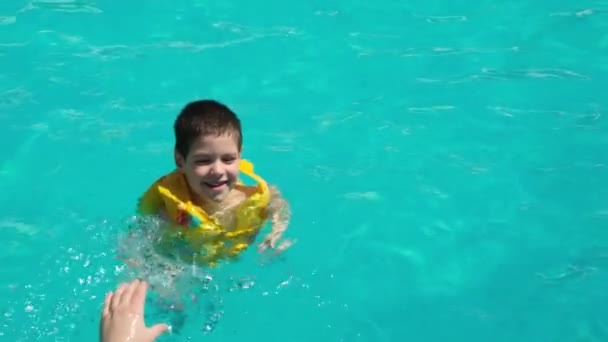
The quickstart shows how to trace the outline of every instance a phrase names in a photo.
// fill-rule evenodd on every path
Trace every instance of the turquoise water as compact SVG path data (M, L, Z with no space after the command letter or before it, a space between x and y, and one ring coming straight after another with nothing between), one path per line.
M608 339L607 277L608 257L607 99L608 1L582 1L572 4L549 1L380 1L279 2L167 0L133 2L73 0L33 1L0 1L0 225L5 246L0 252L0 338L9 341L50 341L95 340L101 297L125 277L126 270L115 256L118 241L139 195L155 178L172 169L172 120L186 101L210 97L227 103L243 118L245 155L254 162L259 173L281 189L292 205L293 217L287 236L299 241L281 260L261 266L255 251L249 251L241 262L214 271L213 308L188 307L181 332L162 340L246 341L604 341ZM174 315L150 306L148 323L175 319ZM214 330L204 333L207 314L216 314Z

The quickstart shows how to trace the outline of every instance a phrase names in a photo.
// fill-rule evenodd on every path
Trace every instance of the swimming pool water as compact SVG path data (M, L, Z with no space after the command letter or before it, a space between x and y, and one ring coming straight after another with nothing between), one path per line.
M9 1L0 2L0 226L5 247L0 250L0 339L10 341L52 341L95 340L102 295L125 277L121 262L115 258L117 240L142 190L172 167L172 120L186 102L200 98L215 98L230 105L243 119L245 156L254 162L259 173L282 190L294 212L288 236L299 241L283 259L261 267L255 251L249 251L241 262L224 267L213 274L223 289L215 293L219 321L212 332L204 335L204 315L191 308L181 333L161 340L242 341L599 341L608 339L607 277L608 258L607 97L608 2L586 1L571 4L549 1L379 1L272 2L172 0L121 2L102 0ZM172 318L151 308L148 323Z

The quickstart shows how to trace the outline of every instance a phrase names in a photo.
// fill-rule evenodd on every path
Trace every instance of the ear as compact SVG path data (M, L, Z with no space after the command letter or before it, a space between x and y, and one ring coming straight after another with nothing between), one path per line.
M177 149L174 149L174 160L177 167L181 169L185 164L185 159Z

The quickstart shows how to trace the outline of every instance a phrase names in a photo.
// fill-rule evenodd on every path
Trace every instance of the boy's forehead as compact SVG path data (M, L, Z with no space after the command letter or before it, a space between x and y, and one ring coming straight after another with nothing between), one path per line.
M227 149L234 149L238 150L238 139L235 134L229 133L224 133L220 134L204 134L199 136L192 141L191 145L191 149L219 148L219 147Z

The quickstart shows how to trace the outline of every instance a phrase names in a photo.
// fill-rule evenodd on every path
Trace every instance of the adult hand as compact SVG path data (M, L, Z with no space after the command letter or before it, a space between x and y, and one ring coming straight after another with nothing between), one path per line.
M144 309L147 287L147 283L139 280L135 280L129 283L124 283L119 286L115 293L109 292L105 298L100 325L100 341L105 342L151 342L170 328L165 324L157 324L151 327L146 327L144 320Z

